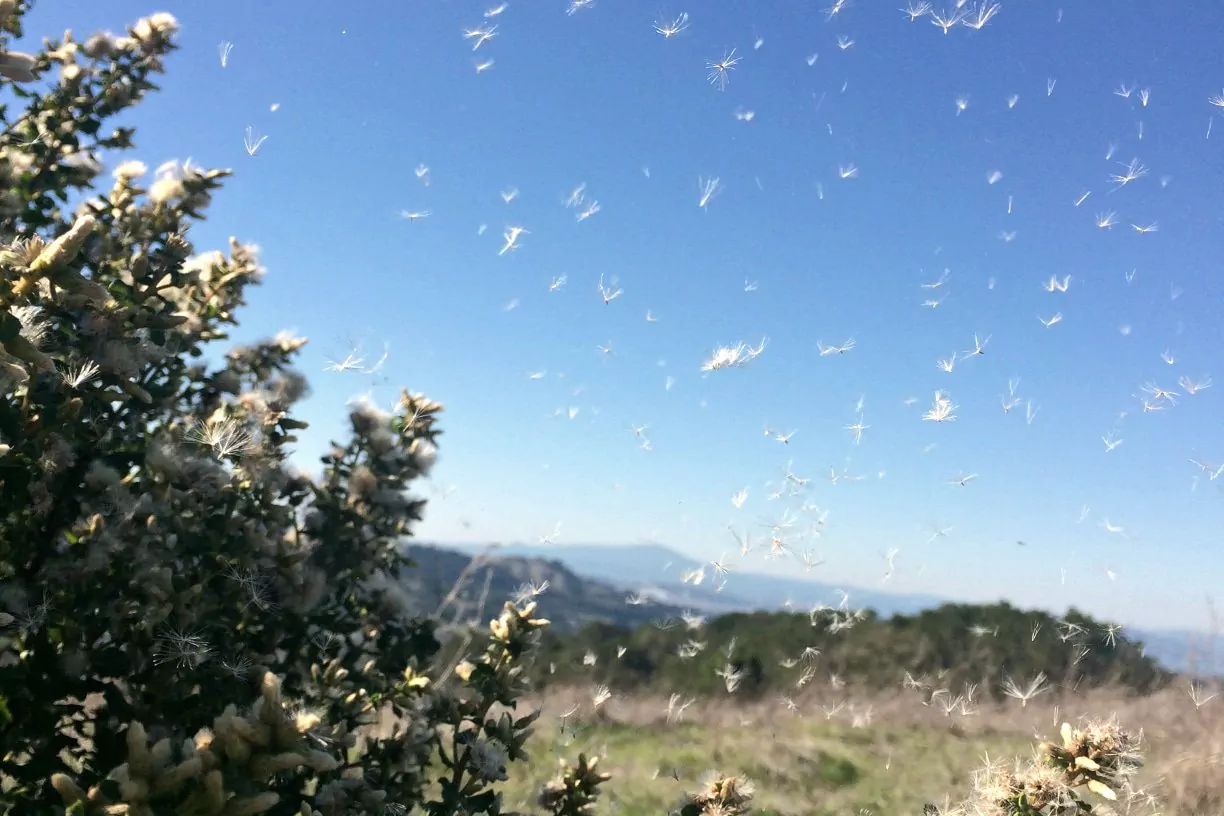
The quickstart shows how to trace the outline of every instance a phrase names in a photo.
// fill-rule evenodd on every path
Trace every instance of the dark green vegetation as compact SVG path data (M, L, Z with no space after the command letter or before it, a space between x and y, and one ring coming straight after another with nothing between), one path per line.
M1009 677L1022 686L1042 671L1053 685L1082 690L1115 684L1142 694L1164 687L1172 676L1142 654L1141 645L1074 610L1060 620L1042 612L1027 612L1004 603L988 606L947 604L915 615L882 619L867 611L858 620L844 612L828 611L816 614L774 613L736 613L713 618L696 628L683 620L632 627L593 622L572 635L545 633L535 680L539 684L591 681L592 676L615 689L652 688L696 694L727 693L727 675L739 675L737 694L750 696L801 688L804 673L823 683L832 675L866 688L881 689L902 684L906 674L951 688L978 682L984 692L1001 695L1000 685ZM596 655L596 671L582 665L588 650ZM545 615L551 614L545 597L540 604Z
M1002 683L1009 677L1022 687L1041 672L1055 691L1117 685L1140 694L1165 687L1173 675L1144 655L1142 646L1115 627L1073 610L1062 618L1001 603L993 605L947 604L911 615L882 618L869 610L825 609L797 613L775 612L734 613L704 618L670 606L627 604L624 594L601 583L579 577L555 561L497 556L496 550L473 567L469 556L448 550L413 545L405 552L419 567L406 575L414 596L421 598L422 612L433 612L456 585L455 598L443 615L448 620L481 620L480 605L489 610L531 586L547 588L537 596L541 612L554 623L544 634L532 677L538 688L559 684L599 682L617 690L649 689L698 695L727 694L727 675L737 676L736 693L745 697L794 691L810 682L827 682L832 675L861 687L880 690L902 684L906 674L950 689L977 682L983 692L1000 697ZM583 663L589 652L595 655L595 668Z

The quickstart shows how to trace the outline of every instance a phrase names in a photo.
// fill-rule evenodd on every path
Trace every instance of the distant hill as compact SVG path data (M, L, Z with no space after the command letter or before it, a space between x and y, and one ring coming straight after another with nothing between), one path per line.
M805 610L818 603L834 604L840 601L842 587L826 583L737 569L727 592L715 592L712 573L698 588L681 582L682 573L702 568L703 564L660 544L648 543L628 545L503 545L496 550L500 555L557 560L581 576L617 586L629 591L646 592L655 591L677 603L710 612L777 610L787 608ZM890 593L855 587L845 587L854 606L871 608L881 615L911 614L937 606L947 600L935 596ZM469 545L450 545L467 552L476 552L479 548ZM707 574L713 570L706 563Z
M711 615L733 612L777 611L785 608L789 599L794 611L803 611L818 603L837 604L840 600L839 587L826 583L746 571L736 571L729 591L715 592L710 577L698 587L683 583L680 574L700 568L702 564L660 543L621 545L545 545L511 544L496 548L499 557L542 560L572 572L577 577L610 585L628 594L638 594L664 607L689 609ZM1212 639L1201 633L1189 631L1126 629L1131 638L1143 643L1144 653L1170 670L1224 673L1224 642L1216 637L1214 653L1219 657L1212 661ZM872 609L878 616L912 615L938 607L949 599L928 595L891 593L846 586L853 607ZM484 549L476 545L440 545L447 549L474 554ZM607 620L625 624L624 619L611 612Z
M562 632L573 631L593 622L635 626L680 614L680 608L661 603L627 604L624 592L615 587L582 578L560 563L539 558L509 557L495 551L474 565L472 555L454 550L410 543L403 550L418 566L403 573L403 580L420 614L434 614L457 585L459 589L440 617L447 622L462 622L495 617L503 602L534 588L548 587L537 597L541 614L552 621L552 629Z

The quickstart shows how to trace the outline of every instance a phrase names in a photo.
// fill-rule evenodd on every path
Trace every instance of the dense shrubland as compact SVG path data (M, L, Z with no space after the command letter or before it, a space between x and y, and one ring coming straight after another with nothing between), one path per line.
M882 690L924 677L950 688L976 683L985 695L1003 698L1005 683L1044 674L1054 685L1084 690L1107 685L1146 694L1167 685L1172 677L1121 631L1073 610L1059 620L1044 612L1020 611L1005 603L989 606L949 604L917 614L881 618L871 613L822 608L809 613L737 613L708 618L677 616L630 628L608 623L591 623L571 635L550 631L544 635L541 652L547 661L538 664L532 678L537 684L582 682L593 676L614 689L666 689L693 695L727 693L729 673L735 677L733 692L747 697L781 693L808 685L802 678L818 667L820 677L836 676L860 688ZM583 665L588 653L594 656L597 671Z

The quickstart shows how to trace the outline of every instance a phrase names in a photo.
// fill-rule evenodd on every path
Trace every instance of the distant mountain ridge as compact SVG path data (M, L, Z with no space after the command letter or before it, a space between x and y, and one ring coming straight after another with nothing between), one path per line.
M680 574L702 568L702 563L657 543L618 545L538 545L511 543L490 549L481 545L439 543L431 545L470 557L486 551L508 564L517 559L551 565L590 586L602 586L592 597L602 600L577 612L585 621L600 620L630 627L650 618L671 616L684 609L711 615L739 612L776 611L788 607L803 611L818 603L837 605L841 598L840 588L828 583L736 570L730 591L716 592L709 576L699 587L681 582ZM1128 635L1144 644L1145 652L1169 670L1224 674L1224 642L1195 631L1128 629ZM948 599L931 595L890 593L847 586L853 606L870 608L882 617L917 614L944 604ZM649 606L626 605L625 596L637 595L651 602ZM582 626L566 624L566 631ZM572 601L557 604L563 608Z
M660 618L675 617L683 610L659 601L632 606L626 603L626 594L619 588L578 576L560 562L537 558L506 556L494 551L475 560L472 554L458 550L413 543L405 546L402 551L418 565L402 574L403 587L417 614L437 615L447 624L486 620L495 616L505 600L538 596L541 613L558 632L572 632L592 622L629 626L637 626Z
M700 586L682 583L681 574L704 568L712 574L710 567L660 544L648 543L628 545L538 545L512 544L499 546L495 551L500 555L528 558L541 558L559 562L583 577L614 585L631 592L656 591L672 596L674 603L698 607L707 612L777 610L789 607L802 610L819 603L839 603L842 597L842 588L828 583L748 571L736 570L731 588L721 593L715 590L714 576L708 574ZM931 595L892 593L858 587L846 587L855 607L868 607L885 617L895 614L911 614L942 604L946 599ZM440 545L475 554L483 549L474 545Z

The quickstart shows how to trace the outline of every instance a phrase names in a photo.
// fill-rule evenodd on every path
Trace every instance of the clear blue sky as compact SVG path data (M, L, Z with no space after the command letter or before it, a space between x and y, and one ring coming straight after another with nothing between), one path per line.
M372 377L322 371L360 338L371 360L390 350L375 398L389 405L402 383L448 405L436 491L421 537L533 542L562 522L558 543L658 540L700 559L736 552L726 525L759 526L801 500L766 501L787 463L811 481L806 495L829 513L824 537L804 544L828 560L811 575L841 585L880 586L886 549L898 549L890 586L973 600L1006 596L1022 604L1077 605L1139 625L1205 626L1203 599L1224 577L1224 477L1210 482L1187 459L1224 465L1224 275L1224 111L1207 100L1224 92L1224 8L1204 0L1157 12L1150 2L1007 2L981 31L958 25L945 36L927 16L911 23L893 2L854 0L830 20L817 2L684 4L606 0L567 16L567 0L515 0L496 18L483 17L491 3L384 0L303 8L232 1L169 5L183 27L160 92L136 114L138 156L152 166L175 157L237 171L195 238L200 249L221 247L230 233L262 245L269 274L244 317L243 339L290 327L313 339L303 363L315 386L304 465L343 429L344 400L371 387ZM161 7L134 0L41 2L29 19L31 34L117 28ZM750 366L702 375L699 366L716 345L765 338L769 345ZM1163 412L1143 413L1139 388L1150 381L1183 395ZM722 92L707 81L708 65L735 47L739 60ZM955 423L922 422L938 388L959 406ZM601 210L580 224L563 202L580 183ZM990 338L985 354L940 372L935 361L973 348L973 334ZM1107 181L1135 157L1150 171L1119 190ZM689 29L668 40L653 25L689 12ZM1189 397L1176 382L1216 374L1220 384ZM714 176L724 189L702 210L697 178ZM741 568L798 571L794 561L766 562L755 552ZM867 428L858 446L847 429L862 395ZM497 34L474 51L463 30L493 24ZM498 256L508 226L526 227L518 249ZM1008 415L999 404L1014 376L1023 402ZM268 137L253 159L243 149L247 125ZM624 294L606 306L596 288L616 276ZM816 345L851 339L853 351L821 358ZM786 446L764 435L764 425L797 433ZM629 426L645 424L654 450L643 451ZM1042 288L1052 275L1072 277L1065 294ZM831 484L830 467L869 479ZM1118 225L1101 230L1095 216L1112 210ZM953 526L947 537L928 543L932 526ZM980 475L963 488L948 483L961 472ZM745 486L750 496L740 511L729 498ZM223 69L217 44L234 43ZM1103 434L1125 441L1107 454ZM948 269L942 290L923 290ZM410 223L399 211L431 211Z

